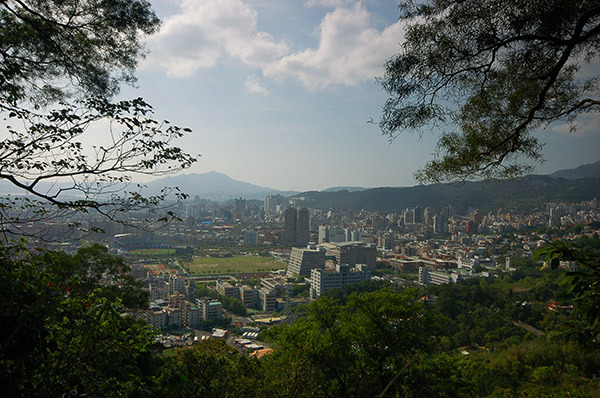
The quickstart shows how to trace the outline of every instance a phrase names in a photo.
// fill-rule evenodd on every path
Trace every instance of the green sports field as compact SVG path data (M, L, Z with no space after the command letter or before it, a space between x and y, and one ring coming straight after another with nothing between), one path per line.
M239 257L219 258L199 257L195 257L191 263L186 263L184 267L190 274L199 275L242 273L247 273L266 272L279 269L285 269L288 265L270 258L247 256L241 256Z
M139 249L133 250L129 252L131 254L143 256L162 256L171 255L175 254L175 249L165 248L150 248L148 249Z

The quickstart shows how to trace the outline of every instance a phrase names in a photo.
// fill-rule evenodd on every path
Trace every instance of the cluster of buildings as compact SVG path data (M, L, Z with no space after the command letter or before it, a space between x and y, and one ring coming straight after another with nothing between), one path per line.
M481 257L472 253L464 257L459 257L457 261L429 262L426 266L423 262L418 269L418 283L423 285L430 284L435 284L437 285L451 283L456 283L461 280L478 277L490 277L490 271L500 270L508 272L515 271L511 266L511 258L507 257L503 267L497 262L497 257Z
M80 215L90 228L101 228L107 233L99 236L112 250L123 251L141 247L177 248L179 254L192 254L194 246L214 244L237 246L246 245L259 247L268 252L274 247L283 248L282 253L289 253L289 264L286 275L309 284L309 296L315 298L332 288L377 277L375 269L378 260L405 274L410 272L422 284L455 282L462 279L512 270L511 258L518 256L529 257L536 248L546 242L527 233L525 228L558 227L600 220L599 200L595 199L578 203L548 203L544 207L530 213L502 210L487 213L473 208L462 214L450 205L434 210L418 206L388 213L362 210L323 211L294 206L292 201L280 195L271 195L261 204L241 198L226 204L197 199L178 204L175 213L185 221L171 224L153 233L140 233L131 228L143 217L132 212L130 225L97 220L90 215ZM159 327L176 326L192 326L219 314L218 303L198 297L195 281L179 273L167 276L145 274L144 266L134 265L132 273L146 281L153 305L147 316L150 323ZM246 307L268 312L279 310L290 304L293 287L284 278L263 278L259 286L253 287L222 281L217 282L217 291L224 296L239 298ZM61 229L61 221L56 221L49 230ZM173 302L171 296L179 297Z
M240 284L235 285L227 281L219 280L216 283L216 289L218 293L224 296L238 299L248 308L257 308L265 312L270 312L278 309L278 305L277 298L279 293L283 290L289 290L290 286L281 278L262 278L260 287L251 287L246 285Z
M159 299L151 301L149 309L143 314L144 319L151 325L156 328L162 329L169 328L177 328L186 327L191 329L200 328L203 321L212 320L222 318L222 304L218 301L206 298L202 299L196 299L194 303L184 297L177 295L171 295L168 300Z
M313 269L325 269L327 264L332 269L337 265L353 265L364 264L369 270L374 271L376 267L377 255L377 247L373 244L367 244L360 241L354 242L341 242L325 243L317 245L309 245L306 247L293 247L290 254L288 269L286 275L292 277L310 276Z
M370 280L372 271L376 270L377 250L375 245L359 241L355 242L342 242L324 243L317 245L309 245L303 248L294 247L291 252L286 276L294 278L303 277L309 282L310 287L309 294L311 298L316 298L331 288L339 288L348 284Z
M178 294L190 300L195 300L198 296L198 290L193 279L183 276L181 271L167 276L146 271L143 264L133 264L131 272L133 276L144 280L146 287L150 294L150 300L153 301L160 299L166 299L172 295ZM143 272L146 276L141 275Z
M588 222L600 219L600 213L597 200L573 204L548 204L545 209L546 213L516 214L501 210L485 214L477 209L471 209L466 216L458 215L456 209L449 205L437 212L419 206L390 214L363 211L325 212L293 207L284 197L273 195L264 200L263 212L253 211L254 222L247 218L228 231L239 243L260 245L280 243L292 246L286 276L303 279L310 284L310 297L317 297L329 288L342 286L346 283L370 279L376 266L378 251L384 255L379 259L402 271L417 273L419 283L450 283L467 278L488 276L492 270L511 271L511 255L530 255L541 242L529 242L517 245L502 238L503 234L530 226L563 225L574 222ZM233 285L219 293L238 298L248 307L269 311L281 309L281 296L276 289ZM247 211L246 203L239 199L235 203L234 214Z
M376 245L359 242L337 242L291 248L287 277L300 278L309 284L309 298L316 298L328 290L335 287L339 288L348 284L370 280L372 272L376 269L377 251ZM151 297L150 309L146 312L145 317L148 323L158 328L180 327L197 328L204 321L222 317L222 304L218 301L205 298L198 298L194 280L178 273L168 276L149 276L146 280ZM222 279L216 280L215 291L223 296L239 299L246 307L268 312L282 310L287 306L297 304L297 300L305 302L302 298L293 299L293 284L283 277L273 276L260 279L260 285L255 287ZM137 265L134 272L140 272Z
M223 306L220 301L206 297L198 297L198 290L195 284L197 278L187 278L178 273L166 276L153 276L148 272L150 276L144 279L150 295L150 307L142 316L148 323L157 328L199 328L203 321L215 320L223 317ZM222 296L239 299L245 307L266 312L278 311L307 300L300 298L293 299L293 285L287 282L285 278L278 276L260 278L260 286L254 287L218 278L215 283L215 291Z

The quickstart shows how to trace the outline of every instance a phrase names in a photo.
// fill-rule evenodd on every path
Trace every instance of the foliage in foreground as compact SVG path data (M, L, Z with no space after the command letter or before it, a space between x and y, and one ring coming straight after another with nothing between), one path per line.
M22 247L0 249L0 339L2 346L0 353L0 388L5 396L48 396L81 395L104 396L129 395L144 391L152 373L153 356L150 350L153 333L147 325L122 314L126 303L129 308L140 308L147 302L147 298L124 272L128 269L122 261L108 255L105 248L96 246L80 250L75 256L59 252L29 253Z
M356 289L338 292L338 298L324 296L298 312L294 323L274 327L267 335L275 353L258 359L242 354L220 341L206 341L192 348L177 350L173 356L162 356L152 342L153 332L145 325L124 314L125 307L141 309L148 299L125 273L127 269L122 261L108 255L104 247L95 246L71 255L60 252L28 253L23 247L3 248L0 254L0 337L3 344L0 353L0 389L3 396L64 396L68 395L113 396L201 397L320 396L325 397L370 396L435 397L563 396L593 397L600 388L600 382L592 377L600 370L600 353L597 342L581 339L582 320L575 315L550 313L544 308L546 299L559 293L560 286L546 282L557 274L547 274L541 279L549 288L506 293L506 282L439 286L425 292L415 289L398 292L388 287L360 286ZM543 333L537 336L514 325L512 321L529 322ZM424 293L437 296L435 303L419 300ZM524 300L543 303L541 307L521 305ZM472 352L468 355L459 354L464 348Z

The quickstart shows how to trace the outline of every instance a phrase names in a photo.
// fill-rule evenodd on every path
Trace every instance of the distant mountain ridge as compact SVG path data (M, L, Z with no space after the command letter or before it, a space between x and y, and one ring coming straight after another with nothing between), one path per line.
M322 192L333 192L346 191L350 192L363 191L369 189L369 188L350 186L342 186L340 187L332 187L319 191Z
M572 180L583 178L600 178L600 161L590 164L582 165L573 169L566 169L557 171L549 175L550 177L555 178L564 178Z
M398 188L376 188L354 192L343 191L333 192L318 192L314 191L302 193L295 196L297 206L304 206L316 209L327 210L331 209L342 210L350 209L356 211L363 209L368 211L399 212L415 206L428 207L437 212L449 204L457 208L462 214L469 208L477 208L483 211L493 211L500 208L526 210L540 207L549 202L578 202L600 197L600 178L594 178L571 180L538 175L532 175L513 180L501 181L470 182L451 184L437 184Z
M252 200L263 200L267 195L278 194L288 197L294 197L298 206L305 206L317 209L343 209L387 211L399 211L413 206L429 207L433 210L440 209L449 204L465 210L469 207L483 209L512 208L522 208L540 206L545 202L556 201L574 202L600 197L600 161L568 170L561 170L545 176L532 175L509 181L468 182L461 184L438 184L408 187L365 188L348 186L333 187L320 191L312 191L301 193L294 191L282 191L232 179L225 174L214 171L200 174L196 173L165 177L145 184L142 194L147 195L158 194L163 187L177 187L183 192L191 196L220 201L225 201L240 197ZM19 191L12 183L0 180L0 194L19 194ZM62 185L46 183L39 188L56 189Z
M263 200L266 196L274 194L280 194L284 196L289 196L297 194L297 191L282 191L270 188L258 186L253 184L233 179L225 174L214 171L204 173L196 173L165 177L145 184L144 194L158 194L163 187L178 187L180 191L186 193L192 197L197 196L204 199L221 200L227 200L242 197L248 199L252 199Z
M545 203L554 201L575 202L600 198L600 161L594 163L580 166L574 169L560 170L549 175L531 175L511 180L485 181L450 184L437 184L408 187L384 187L353 191L330 189L318 192L312 191L296 195L298 205L325 210L334 208L341 209L384 211L397 211L416 206L427 207L438 210L450 204L465 212L469 208L478 208L484 210L495 210L500 208L527 209L541 206Z

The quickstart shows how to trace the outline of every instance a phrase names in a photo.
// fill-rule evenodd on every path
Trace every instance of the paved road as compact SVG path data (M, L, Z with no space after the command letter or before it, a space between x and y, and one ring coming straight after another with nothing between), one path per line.
M512 321L513 325L514 325L521 328L525 330L533 333L538 336L544 335L544 332L539 330L528 324L522 322L516 321Z

